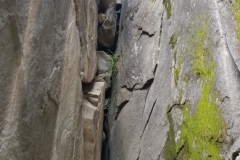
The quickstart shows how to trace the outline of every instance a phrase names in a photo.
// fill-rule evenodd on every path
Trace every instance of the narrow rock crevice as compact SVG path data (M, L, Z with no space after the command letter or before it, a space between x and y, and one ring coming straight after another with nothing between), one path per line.
M118 117L118 115L119 115L121 111L124 107L129 101L130 100L127 100L123 102L118 106L117 105L117 110L115 118L116 121Z
M143 136L148 124L153 111L156 105L157 99L156 99L153 104L150 112L148 116L148 118L143 128L143 131L141 136L140 137L141 140L142 136Z
M142 90L149 89L151 86L154 80L154 77L151 78L146 81L146 84L145 82L140 90Z
M147 31L142 29L144 28L141 27L137 29L140 31L141 31L141 33L138 39L138 40L144 35L148 36L150 38L154 36L156 32L150 33Z
M103 141L102 149L102 153L101 160L108 160L110 151L109 144L110 133L109 129L108 118L109 114L108 112L108 108L112 100L111 98L113 95L113 87L114 83L113 79L117 76L118 68L118 53L115 54L118 40L119 28L119 23L121 11L122 6L121 1L108 1L100 0L98 14L98 34L97 45L98 55L101 51L101 57L99 54L98 65L98 71L96 75L105 74L105 78L103 78L107 83L105 98L106 101L104 109L104 113L103 134L105 135L105 139ZM128 103L129 100L125 100L118 105L118 112L120 112L124 106ZM117 118L117 114L115 118Z

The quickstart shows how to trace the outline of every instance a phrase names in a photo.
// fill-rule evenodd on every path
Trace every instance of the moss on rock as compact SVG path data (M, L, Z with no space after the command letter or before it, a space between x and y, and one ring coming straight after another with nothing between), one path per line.
M237 23L237 30L238 28L237 33L237 37L240 42L240 0L236 0L233 6L233 11L235 18L235 19Z
M221 144L220 139L224 138L225 127L225 123L220 110L216 105L215 101L215 97L212 92L213 91L215 70L215 64L213 58L211 47L211 43L207 39L207 24L204 20L202 26L197 32L196 41L192 41L196 44L191 45L196 47L192 49L194 53L193 60L193 70L197 75L200 79L201 91L201 95L197 103L195 113L191 113L191 106L186 104L183 108L183 114L182 133L180 142L180 146L184 143L184 153L182 154L185 158L194 160L197 159L212 159L216 160L221 159L220 154L221 148ZM209 98L213 95L211 99Z
M169 19L171 16L171 1L169 0L164 0L163 3L166 9L167 13L167 18Z

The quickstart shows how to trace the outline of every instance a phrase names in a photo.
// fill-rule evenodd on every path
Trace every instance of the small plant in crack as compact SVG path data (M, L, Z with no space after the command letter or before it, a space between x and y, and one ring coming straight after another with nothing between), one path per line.
M107 52L111 57L112 59L111 64L113 73L114 72L118 72L118 65L119 55L118 54L113 52L109 50Z

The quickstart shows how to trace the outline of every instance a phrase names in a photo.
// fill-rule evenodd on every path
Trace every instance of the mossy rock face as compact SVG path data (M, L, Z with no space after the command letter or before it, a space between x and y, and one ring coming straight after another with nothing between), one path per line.
M225 136L225 123L220 110L215 103L217 97L215 96L214 87L215 64L213 58L213 52L211 47L211 43L207 36L207 22L204 20L201 27L196 32L196 39L191 41L190 46L193 46L191 50L194 53L193 58L193 63L192 68L194 72L197 76L200 81L201 91L200 97L196 105L196 112L192 113L191 105L185 105L183 108L183 114L182 133L180 143L179 141L181 147L184 143L184 157L188 159L212 159L216 160L221 159L220 155L221 149L221 143Z
M226 136L226 131L225 122L220 110L215 102L221 99L221 94L216 90L215 77L215 63L213 55L213 49L211 40L208 34L209 30L206 19L201 21L203 22L191 28L191 34L186 42L189 48L181 51L177 55L176 48L173 47L174 53L175 68L174 73L175 82L178 81L180 72L184 68L185 58L188 57L192 57L192 70L190 74L183 72L183 80L188 86L190 78L194 76L200 87L200 93L196 105L187 101L183 104L181 104L182 95L187 89L179 90L180 98L179 102L183 117L181 128L181 136L179 140L175 141L174 128L174 122L173 124L171 113L168 113L169 126L168 137L164 149L164 153L165 159L176 159L181 160L190 159L194 160L201 159L211 159L218 160L222 159L220 156L222 144ZM175 35L172 35L168 44L174 46L175 44ZM170 108L167 112L171 112Z

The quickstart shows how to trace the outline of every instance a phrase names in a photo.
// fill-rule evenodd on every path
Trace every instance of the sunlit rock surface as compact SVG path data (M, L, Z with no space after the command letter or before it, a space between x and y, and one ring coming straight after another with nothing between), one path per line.
M105 83L104 81L102 82L94 82L90 84L85 84L83 87L84 98L83 99L83 106L82 104L83 110L83 122L84 152L84 159L89 160L100 160L101 158L102 137L103 129L103 111L105 103L104 104L105 96Z
M240 148L240 112L239 108L240 100L240 87L239 60L240 56L239 25L239 13L240 1L235 2L211 0L205 1L192 0L182 1L161 0L129 1L125 0L122 5L118 46L116 52L120 55L119 72L115 82L111 105L109 109L110 139L110 159L115 160L133 159L137 160L158 159L231 159L232 155ZM130 97L126 97L126 94L122 94L124 90L131 92Z
M228 160L237 158L240 151L240 44L240 1L216 0L127 0L117 1L117 6L114 0L61 0L57 1L43 0L1 0L0 5L0 143L0 159L66 160L70 159L91 160L100 160L102 143L104 139L103 157L107 160L132 160L163 159L167 160L176 159L224 159ZM119 54L119 62L113 62L104 56L104 62L97 58L96 48L106 50L111 49L112 55ZM108 93L106 107L104 102L106 85L104 78L107 82ZM116 68L112 69L107 61L111 61ZM107 75L110 70L115 70L113 76ZM121 11L121 17L118 25L118 17ZM104 121L103 108L106 112ZM119 38L117 43L116 34Z
M54 1L44 0L40 1L34 0L2 0L0 3L0 49L1 56L0 61L0 151L0 159L4 160L7 159L17 160L22 159L43 160L52 159L60 160L73 159L84 159L83 115L82 108L83 95L82 92L82 80L89 83L94 77L97 69L96 54L97 26L97 6L95 0L86 1L82 0L69 1L65 0Z

